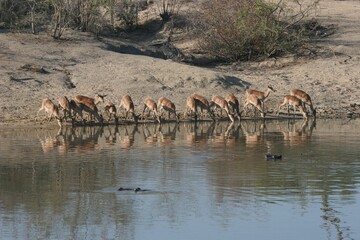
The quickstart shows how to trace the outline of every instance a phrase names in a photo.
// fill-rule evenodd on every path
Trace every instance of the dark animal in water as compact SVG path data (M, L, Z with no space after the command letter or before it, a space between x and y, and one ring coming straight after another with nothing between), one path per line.
M141 191L142 192L149 191L149 190L138 188L140 187L134 188L125 188L121 187L117 190L120 191L134 191L136 194L136 192L140 192Z
M278 160L282 159L282 155L267 154L265 156L265 160L269 161L270 160Z

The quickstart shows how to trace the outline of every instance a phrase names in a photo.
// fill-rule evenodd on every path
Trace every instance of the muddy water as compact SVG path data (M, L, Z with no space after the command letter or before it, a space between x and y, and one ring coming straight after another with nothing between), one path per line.
M360 239L360 120L347 121L343 120L319 121L315 124L311 121L256 122L246 121L232 125L226 122L193 124L189 123L154 125L68 128L60 130L51 127L37 128L0 128L0 223L1 239L232 239ZM282 155L282 160L264 160L267 153ZM142 188L135 193L134 188ZM124 190L118 191L121 186Z

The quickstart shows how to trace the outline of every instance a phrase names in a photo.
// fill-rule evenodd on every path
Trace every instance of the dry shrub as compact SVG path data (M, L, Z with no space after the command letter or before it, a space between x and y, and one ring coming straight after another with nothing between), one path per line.
M263 57L267 57L294 50L306 40L303 33L303 28L298 27L299 22L305 17L315 8L317 1L312 1L311 4L303 5L299 0L289 1L285 1L279 0L276 2L261 0L208 0L203 3L201 10L195 18L194 25L195 31L200 40L199 42L202 49L217 57L229 60L245 60Z

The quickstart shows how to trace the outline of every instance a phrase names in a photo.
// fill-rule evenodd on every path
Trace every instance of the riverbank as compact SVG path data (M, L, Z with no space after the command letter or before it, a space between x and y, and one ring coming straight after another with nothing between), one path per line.
M148 97L155 99L165 96L174 102L179 112L185 111L186 97L196 92L210 99L214 95L224 96L232 92L243 102L245 95L245 91L247 87L263 90L270 84L277 90L269 96L267 106L270 111L275 111L285 95L293 88L300 88L309 93L317 110L318 118L342 118L359 116L360 110L360 67L360 29L358 14L360 10L360 1L320 1L317 19L322 25L334 25L336 33L326 38L316 40L316 46L320 49L318 55L303 57L290 56L279 59L273 59L263 62L239 63L214 67L206 66L198 67L183 63L141 55L141 53L125 54L114 51L119 48L130 46L129 42L114 39L96 38L89 34L69 31L64 34L67 40L55 41L45 33L34 35L22 33L0 33L0 123L5 124L10 123L33 122L43 98L48 97L56 101L57 97L63 95L71 98L78 94L92 96L99 93L108 95L104 101L112 101L117 107L123 95L128 94L133 98L136 110L141 114L143 106L142 101ZM103 111L104 105L98 105Z

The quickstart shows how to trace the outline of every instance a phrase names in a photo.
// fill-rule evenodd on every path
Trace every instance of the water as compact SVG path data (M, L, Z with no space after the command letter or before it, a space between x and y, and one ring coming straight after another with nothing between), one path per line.
M316 123L299 121L265 122L246 121L232 125L226 122L214 123L206 122L197 124L189 123L154 125L91 127L66 128L60 131L54 127L33 128L29 127L2 127L0 134L0 223L1 239L232 239L360 239L360 120L348 121L344 120L330 121L320 120ZM266 161L264 157L266 153L282 154L282 160ZM140 188L147 191L117 191L121 187L128 189Z

